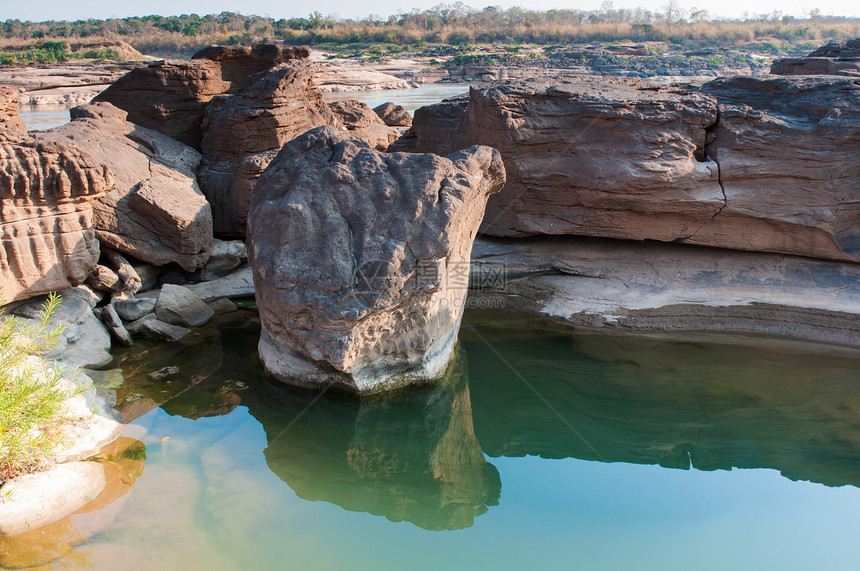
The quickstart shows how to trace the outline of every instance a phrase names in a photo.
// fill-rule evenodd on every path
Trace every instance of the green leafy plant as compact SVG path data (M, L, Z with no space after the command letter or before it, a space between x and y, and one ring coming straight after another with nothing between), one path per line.
M36 356L52 348L61 332L61 327L50 329L49 322L60 302L60 297L53 293L46 301L37 321L23 320L13 316L0 316L0 484L12 477L39 469L62 440L59 428L63 421L61 403L71 395L60 385L61 374ZM2 291L0 291L0 304L2 304Z

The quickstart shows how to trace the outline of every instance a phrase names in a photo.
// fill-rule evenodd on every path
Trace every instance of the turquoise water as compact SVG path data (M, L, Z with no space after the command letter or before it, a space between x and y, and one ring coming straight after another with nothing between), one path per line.
M577 331L515 314L468 313L462 330L460 357L440 384L367 400L292 389L266 379L254 355L258 325L253 311L239 311L184 344L139 346L116 354L127 380L116 392L120 411L147 432L138 436L147 444L146 466L112 520L71 554L96 569L811 569L856 569L860 505L860 359L857 354L828 347L729 337L670 339ZM169 365L180 370L155 381L148 375Z

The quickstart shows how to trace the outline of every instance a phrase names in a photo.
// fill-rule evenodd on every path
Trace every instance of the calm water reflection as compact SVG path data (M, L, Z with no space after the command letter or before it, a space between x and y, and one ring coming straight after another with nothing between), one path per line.
M800 350L799 345L717 337L715 343L582 333L527 320L514 327L509 321L497 325L483 321L465 329L461 338L469 356L472 375L471 392L476 432L485 452L491 456L537 456L649 464L686 469L774 468L789 478L823 483L831 486L860 485L860 363L855 352L822 356L822 346Z
M708 342L582 333L518 315L467 314L461 336L461 357L440 385L359 401L339 395L294 390L265 379L254 353L259 326L252 311L222 317L219 329L202 329L194 341L165 346L138 346L117 355L128 380L116 391L121 412L148 430L146 466L119 515L74 552L98 568L347 569L467 569L488 567L688 569L738 567L849 568L853 565L860 478L860 357L818 346L778 345L724 337ZM771 469L726 471L733 467Z

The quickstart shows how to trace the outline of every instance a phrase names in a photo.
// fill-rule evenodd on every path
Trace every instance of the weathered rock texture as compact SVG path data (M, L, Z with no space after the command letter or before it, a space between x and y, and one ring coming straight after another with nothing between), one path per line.
M133 123L160 132L199 150L202 136L200 128L206 105L213 97L229 90L230 83L222 79L220 63L205 59L187 61L161 61L133 69L96 97L92 102L108 102L128 112L128 120Z
M472 285L480 289L470 293L469 301L480 307L506 308L539 314L575 326L602 327L624 331L686 332L697 331L775 336L859 347L858 322L860 318L860 264L769 253L744 252L671 243L640 242L566 236L537 236L526 238L478 238L472 250Z
M678 240L689 236L718 212L723 203L716 164L704 161L703 152L708 127L715 123L718 109L712 99L698 95L683 96L639 89L624 81L608 79L572 80L564 83L528 82L471 90L471 100L455 100L417 111L411 132L415 134L415 151L446 153L469 144L490 144L503 154L509 181L501 193L490 200L481 232L505 236L540 234L582 234L634 239Z
M788 58L775 61L771 68L770 73L780 75L839 75L860 76L860 39L845 41L833 41L812 52L808 56L801 58Z
M112 173L87 154L69 146L36 141L28 136L17 114L18 95L16 90L0 87L0 233L0 284L5 302L66 288L83 282L98 260L99 249L92 223L92 202L114 186Z
M387 126L396 126L407 127L412 125L412 116L401 106L388 101L372 109L383 121Z
M206 264L212 244L212 217L210 207L196 183L195 172L201 159L198 152L166 136L126 121L124 112L105 102L80 107L73 110L73 122L38 135L42 139L74 145L91 153L97 162L109 167L115 174L116 188L103 196L94 205L97 236L103 244L140 260L158 265L176 262L190 272Z
M208 105L203 123L204 134L202 144L204 160L200 174L200 184L213 207L215 231L224 236L244 236L251 194L257 179L284 144L313 127L339 124L311 81L312 74L308 66L297 64L283 64L275 69L252 76L249 85L232 95L217 98Z
M468 266L472 244L488 195L499 190L505 179L499 153L486 147L476 147L444 157L428 154L382 154L360 141L345 138L331 127L313 129L287 144L262 176L252 197L248 244L262 326L260 354L266 368L281 381L311 386L337 384L349 390L367 393L435 378L442 372L453 351L466 293L464 271Z
M248 78L250 76L291 60L304 60L310 56L310 48L306 46L286 46L270 44L258 44L254 46L220 46L214 45L203 49L194 54L191 59L206 59L220 63L222 79L230 83L232 88L246 87Z
M719 104L720 119L713 130L716 139L708 145L708 155L719 164L726 205L715 218L699 230L689 242L728 248L785 253L840 260L860 261L860 79L829 77L791 77L760 79L735 77L716 80L703 86L703 92L715 97Z
M329 106L333 113L346 129L351 137L363 140L375 149L383 151L387 149L392 142L397 139L398 133L386 125L380 117L364 103L354 100L347 100L330 103Z
M7 138L18 138L26 135L26 128L19 116L19 94L18 90L8 86L0 85L0 136Z
M217 95L235 91L251 82L249 76L263 71L289 60L300 60L309 57L308 47L287 47L261 43L253 47L239 46L210 46L196 53L190 61L162 61L136 68L118 80L93 100L109 102L128 112L131 122L167 135L199 150L203 136L201 126L208 102Z
M843 260L858 260L858 134L860 130L860 83L847 77L758 79L737 77L708 83L700 91L684 94L660 91L644 84L607 79L569 80L556 84L526 82L472 90L469 99L457 99L419 110L409 134L391 146L395 150L446 153L469 144L488 144L502 151L509 180L502 192L490 199L481 231L498 236L565 234L683 242L744 250L769 251Z

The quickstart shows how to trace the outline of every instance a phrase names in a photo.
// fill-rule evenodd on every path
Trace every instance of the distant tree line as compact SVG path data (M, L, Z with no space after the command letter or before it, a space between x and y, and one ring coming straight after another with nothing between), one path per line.
M713 19L706 10L683 11L675 0L668 0L660 11L616 8L607 0L599 10L590 11L566 9L539 11L515 7L507 9L490 6L478 11L459 2L439 5L424 11L415 10L383 18L372 15L360 20L349 20L314 12L303 18L276 19L225 12L210 15L148 16L117 19L37 22L10 20L2 21L0 38L6 51L22 45L34 45L47 40L126 41L144 54L187 54L212 43L233 44L276 40L291 44L310 44L334 49L345 46L349 49L384 43L396 49L420 49L428 44L442 44L464 47L476 44L530 44L545 45L589 42L664 41L701 47L733 45L763 40L814 46L825 40L860 37L860 19L825 16L814 10L801 19L775 12L732 20Z

